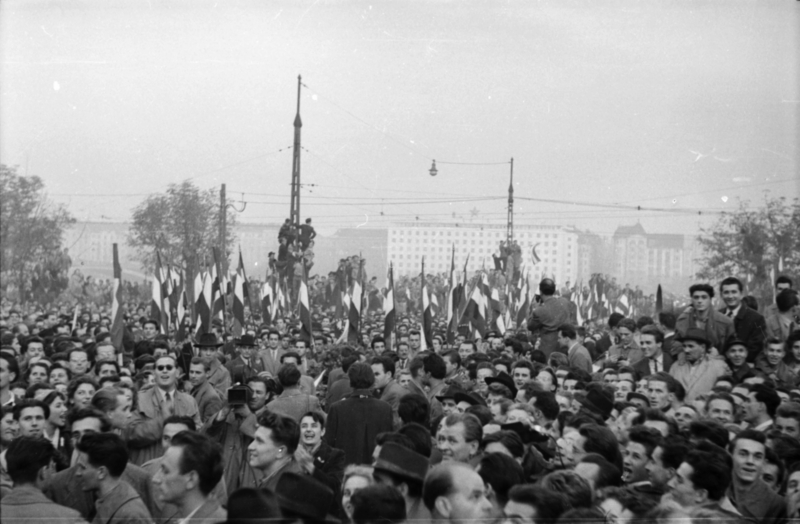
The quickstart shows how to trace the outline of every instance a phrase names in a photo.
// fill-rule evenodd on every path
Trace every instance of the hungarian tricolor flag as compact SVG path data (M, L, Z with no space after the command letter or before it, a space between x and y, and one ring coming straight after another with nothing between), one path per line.
M456 313L458 307L459 295L459 286L456 282L455 265L455 248L453 244L451 255L451 265L449 279L449 287L447 297L446 311L447 329L447 344L453 344L455 340L455 336L458 326L458 319Z
M162 273L160 254L156 252L157 257L153 275L151 307L150 314L150 318L159 324L160 333L166 333L166 316L163 310L164 301L163 290L163 286L160 280Z
M526 277L523 281L518 300L519 305L516 316L516 321L517 329L519 329L526 326L526 322L530 305L529 288L528 280Z
M495 330L501 335L505 334L506 328L505 321L503 316L502 305L500 301L499 293L497 288L493 286L489 300L490 308L492 312L492 317L493 319L491 325L493 330Z
M464 320L470 323L473 331L477 331L482 338L486 331L486 319L484 315L485 307L484 305L485 299L482 292L481 282L479 280L474 286L468 301L464 314Z
M394 348L392 337L394 333L396 324L396 315L394 299L393 267L390 262L388 274L388 287L384 303L385 316L384 323L384 331L383 335L386 342L386 348Z
M233 303L232 307L233 319L233 324L232 331L234 336L238 338L242 335L245 325L245 296L244 292L246 280L245 271L241 251L239 251L239 262L236 273L233 280Z
M360 332L361 310L363 295L362 277L363 269L363 258L359 265L358 275L353 281L351 290L348 317L349 324L348 329L348 343L357 344L360 342Z
M113 287L111 317L112 321L111 330L111 341L118 353L121 355L123 350L123 344L124 324L122 306L121 266L119 262L118 251L118 246L115 242L113 245L113 272L114 276Z
M214 247L212 249L214 258L214 262L211 266L211 270L210 274L212 290L211 291L211 307L212 319L217 318L224 321L225 297L220 278L221 261L218 249Z
M273 293L274 276L267 277L266 281L262 284L260 298L262 323L265 325L271 325L272 321L272 314L274 291Z
M298 294L299 317L301 322L301 339L305 340L309 347L313 347L314 339L312 331L312 322L306 273L305 268L303 268L302 275L300 282Z
M432 348L432 316L431 305L427 287L424 262L424 257L422 258L421 279L421 303L422 319L421 332L423 336L421 336L421 345L420 350L424 352L428 348Z

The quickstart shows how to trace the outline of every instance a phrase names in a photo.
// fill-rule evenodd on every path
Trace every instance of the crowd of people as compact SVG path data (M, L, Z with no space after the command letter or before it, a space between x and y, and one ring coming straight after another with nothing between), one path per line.
M526 324L477 337L469 324L452 333L443 315L435 316L431 332L422 332L419 312L409 309L399 315L395 331L386 339L381 304L365 310L358 343L345 343L346 318L337 316L337 293L313 304L312 337L305 337L293 313L251 326L235 338L217 321L211 330L179 341L176 332L150 318L146 304L126 309L123 343L112 343L110 308L88 308L74 317L72 308L14 304L5 298L0 305L0 508L3 522L57 521L198 523L245 522L463 523L467 522L552 523L703 522L773 524L800 518L800 330L797 294L789 277L776 280L775 303L761 305L745 299L743 283L735 277L689 288L690 306L632 317L617 313L578 326L575 305L552 279L543 278ZM363 270L363 260L344 260L345 268Z

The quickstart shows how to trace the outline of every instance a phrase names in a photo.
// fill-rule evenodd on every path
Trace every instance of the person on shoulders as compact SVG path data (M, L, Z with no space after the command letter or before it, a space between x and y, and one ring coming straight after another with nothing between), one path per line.
M676 330L681 336L685 336L690 329L698 329L704 332L709 342L709 347L715 348L714 355L735 332L733 320L724 314L717 311L711 307L711 301L714 296L714 288L708 284L695 284L690 287L689 291L691 298L691 306L687 307L679 316L676 323Z

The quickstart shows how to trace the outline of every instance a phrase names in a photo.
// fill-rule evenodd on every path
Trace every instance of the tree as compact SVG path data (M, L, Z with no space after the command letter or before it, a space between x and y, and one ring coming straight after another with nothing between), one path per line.
M53 298L65 288L67 283L66 274L70 264L66 249L62 250L63 233L66 227L75 221L63 206L52 203L46 197L42 180L36 176L21 176L17 174L17 166L10 167L0 163L0 272L3 276L4 283L11 283L16 287L19 300L23 303L32 298L40 299Z
M202 191L187 180L179 184L171 184L164 194L152 194L133 210L133 222L130 228L128 241L137 251L137 256L146 272L153 273L157 250L163 263L182 268L186 279L187 296L194 303L194 277L199 269L212 261L212 247L219 247L219 227L220 209L218 192L213 189ZM235 225L235 215L227 210L225 258L229 257L235 240L233 229Z
M785 197L775 198L765 197L764 207L752 208L749 201L740 201L738 209L731 212L724 212L712 227L700 230L702 234L698 240L704 249L704 253L700 260L701 269L698 273L699 278L718 281L728 276L736 276L745 282L749 293L756 296L766 303L772 301L772 274L797 274L800 269L800 202L796 198L789 203Z

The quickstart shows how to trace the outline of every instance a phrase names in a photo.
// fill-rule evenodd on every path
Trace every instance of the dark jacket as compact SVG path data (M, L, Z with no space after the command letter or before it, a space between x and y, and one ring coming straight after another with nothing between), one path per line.
M206 380L203 384L192 390L192 395L197 404L201 420L204 424L211 417L217 414L222 407L223 403L218 393L212 385Z
M748 352L747 362L753 363L757 355L762 351L766 335L766 324L764 316L742 303L736 315L732 318L736 335L738 339L742 340L746 345ZM726 310L724 307L720 312L725 314Z
M528 324L528 330L532 332L537 333L541 341L539 348L548 356L555 351L559 351L558 338L558 327L566 323L570 322L571 316L569 301L563 298L554 296L544 296L542 304L535 308Z
M141 496L126 482L122 481L110 493L96 501L96 516L92 524L148 524L154 522Z
M234 413L230 413L225 420L217 421L214 416L205 425L202 431L222 446L225 485L229 494L242 487L255 487L257 475L249 464L248 453L248 447L253 440L257 426L256 417L253 413L242 419L236 417Z
M260 373L266 371L263 359L257 352L247 363L240 355L226 364L226 367L230 375L232 383L246 384L249 379L256 376Z
M81 483L77 477L77 465L53 475L45 485L42 490L47 497L58 504L69 507L79 512L83 518L90 520L95 513L94 502L91 492L82 490ZM146 507L150 507L151 501L150 477L143 469L128 462L121 479L134 489L144 502Z
M637 373L639 378L645 377L651 374L652 372L650 368L650 361L646 356L632 365L632 366ZM662 355L663 369L659 369L660 372L669 372L670 369L673 363L673 359L670 354L662 350Z
M786 503L782 497L772 491L762 480L758 479L745 490L739 489L735 477L729 487L726 494L739 512L747 519L763 524L777 524L785 522L787 513Z
M79 523L86 524L81 515L74 509L57 504L48 498L38 489L31 487L17 487L0 500L0 509L3 524L35 524L39 523L70 524L75 524Z
M325 440L330 446L344 450L346 464L371 464L377 434L384 432L391 432L393 428L392 408L387 402L373 398L370 390L364 389L357 389L348 397L330 406L326 426Z

